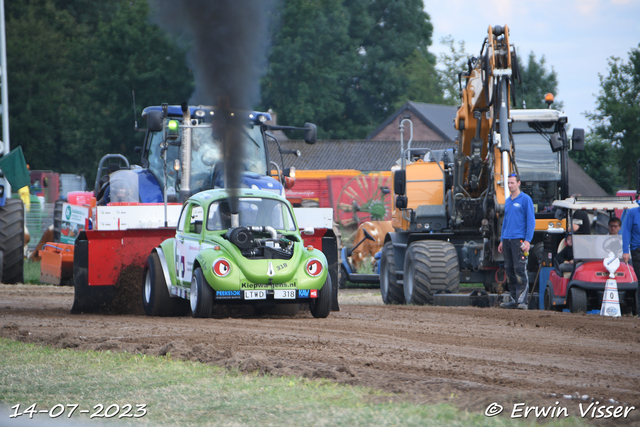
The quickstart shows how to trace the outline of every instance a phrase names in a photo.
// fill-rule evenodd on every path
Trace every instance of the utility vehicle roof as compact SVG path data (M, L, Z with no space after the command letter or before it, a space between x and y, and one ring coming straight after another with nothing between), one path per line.
M630 209L637 208L638 204L632 200L632 197L628 196L591 196L587 197L583 196L579 196L575 198L568 198L564 200L557 200L553 202L553 205L562 208L574 210L601 210L612 211L616 209Z

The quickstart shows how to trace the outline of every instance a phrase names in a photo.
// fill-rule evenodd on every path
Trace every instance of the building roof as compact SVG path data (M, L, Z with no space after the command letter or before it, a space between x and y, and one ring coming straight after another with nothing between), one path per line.
M459 106L455 106L432 104L407 101L403 106L398 109L364 139L371 140L379 133L390 124L398 119L398 118L404 111L409 110L414 114L445 141L454 141L457 137L457 132L452 124Z
M389 171L400 157L400 143L396 141L358 140L319 140L315 145L310 145L301 140L288 140L279 142L283 150L298 150L302 153L300 157L290 154L283 154L284 160L284 167L294 167L299 170L358 170L363 172L374 171ZM573 159L569 158L569 194L578 193L585 196L603 196L607 194ZM435 150L451 148L456 148L456 143L452 141L412 141L412 148L429 148ZM269 139L269 152L270 160L282 167L282 161L275 142Z
M301 158L291 154L284 154L284 167L294 167L300 170L353 169L364 171L388 171L400 157L400 143L396 141L356 140L320 140L312 146L300 140L279 141L283 150L300 150ZM412 148L428 148L436 150L456 147L453 141L412 141ZM282 162L275 142L269 139L269 154L270 160L275 162L282 167Z
M598 185L596 181L591 178L577 162L570 158L569 159L569 194L579 194L583 196L605 196L609 194Z

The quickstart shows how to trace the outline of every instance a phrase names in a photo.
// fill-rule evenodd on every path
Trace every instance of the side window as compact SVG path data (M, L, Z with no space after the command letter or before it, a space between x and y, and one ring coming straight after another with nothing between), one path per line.
M198 205L193 205L189 219L189 224L187 232L196 234L200 234L202 230L202 225L204 216L204 212L202 206Z
M183 207L177 226L177 231L184 231L185 218L187 217L190 206L190 205L185 204Z

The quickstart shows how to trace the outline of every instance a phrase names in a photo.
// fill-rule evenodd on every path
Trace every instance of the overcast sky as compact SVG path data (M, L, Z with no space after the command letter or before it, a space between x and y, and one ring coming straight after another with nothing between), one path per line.
M424 0L425 10L430 16L434 27L433 42L430 50L436 54L445 50L439 42L441 38L450 35L457 41L464 40L466 44L465 49L468 54L478 55L489 25L508 25L510 30L510 42L516 46L519 57L525 59L532 50L538 59L544 54L549 71L552 66L558 76L558 92L556 98L564 103L564 110L572 127L581 127L588 131L592 124L584 115L585 111L594 111L597 94L600 90L598 74L608 75L608 58L612 56L622 57L627 63L629 51L640 43L640 0L487 0L483 1L459 0Z

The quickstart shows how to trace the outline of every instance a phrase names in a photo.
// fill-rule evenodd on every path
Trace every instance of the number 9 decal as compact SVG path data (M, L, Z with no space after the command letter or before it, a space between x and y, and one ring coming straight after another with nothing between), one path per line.
M212 266L212 270L214 274L220 277L224 277L228 275L230 272L230 265L229 261L223 258L218 258L220 259L215 260Z
M320 260L316 259L312 259L307 262L306 267L306 271L310 276L315 277L319 276L322 273L323 269L323 265Z

